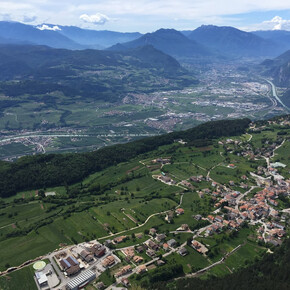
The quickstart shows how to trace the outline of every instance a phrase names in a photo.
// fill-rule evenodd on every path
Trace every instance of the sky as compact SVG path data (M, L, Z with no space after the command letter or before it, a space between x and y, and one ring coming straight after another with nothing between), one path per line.
M138 31L143 33L155 31L160 28L174 28L178 30L192 30L204 24L206 25L211 24L221 26L233 26L247 31L262 30L290 30L290 0L81 0L0 0L0 20L17 21L33 25L38 25L42 29L50 29L57 30L59 25L72 25L90 29L101 30L127 31L130 32ZM42 26L43 23L55 24L55 26Z

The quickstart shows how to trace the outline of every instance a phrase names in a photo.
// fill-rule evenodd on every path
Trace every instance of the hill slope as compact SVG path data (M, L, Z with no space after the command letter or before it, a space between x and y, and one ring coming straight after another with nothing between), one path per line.
M93 172L99 171L115 164L126 161L140 154L154 150L160 146L174 143L175 140L180 138L189 142L197 143L222 136L230 136L244 133L250 122L250 119L238 119L236 120L228 120L214 121L202 124L194 128L184 131L171 133L159 136L144 139L124 144L119 144L114 146L106 147L96 151L86 153L66 154L50 154L22 157L16 163L0 162L0 173L2 177L0 181L0 197L10 196L21 190L42 187L47 187L61 185L65 183L70 184L80 181Z
M276 43L280 47L281 51L285 51L289 49L290 49L290 31L280 30L270 30L268 31L253 31L252 33L264 39L269 40Z
M125 52L100 51L96 50L82 50L74 51L62 49L55 49L43 46L2 45L0 48L0 80L4 81L0 86L0 91L9 96L18 96L24 94L44 94L48 92L61 91L67 96L71 97L80 96L84 98L103 99L109 101L118 100L120 96L130 91L151 90L156 87L160 88L169 89L175 87L184 86L183 78L187 73L174 58L163 53L150 46L129 50ZM164 78L172 80L168 83L163 81ZM8 82L12 80L16 80L21 82Z
M286 106L290 107L290 50L286 51L286 52L274 59L268 59L261 63L265 70L265 75L273 78L276 85L281 87L286 88L286 90L281 98L283 102L284 102Z
M279 86L290 88L290 50L289 50L274 59L268 59L261 63L267 70L266 74L272 76L274 79L275 83Z

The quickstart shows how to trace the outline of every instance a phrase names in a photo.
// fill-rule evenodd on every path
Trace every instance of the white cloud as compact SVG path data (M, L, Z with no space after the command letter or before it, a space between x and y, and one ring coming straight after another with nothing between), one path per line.
M263 21L262 23L259 23L251 25L249 25L251 26L240 28L248 31L261 30L290 30L290 20L284 19L283 18L279 16L275 16L270 20Z
M109 22L109 17L105 15L100 13L95 13L97 14L90 15L86 14L82 14L80 17L81 20L87 23L90 23L98 25L104 25L108 20Z
M192 29L202 24L231 25L235 26L240 25L248 25L248 23L253 23L253 18L237 20L238 14L259 13L274 11L289 11L285 15L290 14L290 0L183 0L181 1L173 0L72 0L0 0L0 13L11 15L11 19L17 21L26 21L30 19L23 19L23 15L31 15L28 13L34 13L37 17L32 24L53 23L61 25L72 25L88 27L95 29L96 24L102 25L106 23L106 28L111 30L134 31L138 30L143 32L152 31L161 27L175 26L177 28L191 27ZM281 28L285 27L285 23L281 23ZM101 13L95 14L95 11L100 11ZM277 28L279 28L279 23L276 22Z
M266 25L272 26L272 30L290 30L290 20L285 20L281 18L283 17L275 16L274 18L269 21L264 21L263 23Z
M40 30L46 30L59 31L62 29L57 26L58 25L51 26L44 24L36 27L36 28Z

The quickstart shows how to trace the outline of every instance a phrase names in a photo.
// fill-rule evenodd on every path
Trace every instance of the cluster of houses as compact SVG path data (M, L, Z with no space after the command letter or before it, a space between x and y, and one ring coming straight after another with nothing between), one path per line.
M194 187L190 182L186 180L182 180L179 184L188 188L192 190L194 189Z
M128 262L131 261L136 264L139 264L143 262L144 261L143 257L139 256L135 254L135 250L134 247L127 247L129 248L122 249L122 251L126 258L124 259Z
M224 141L219 141L218 144L220 145L231 144L240 145L242 142L238 140L234 140L230 138L229 138Z
M212 235L212 234L221 232L224 226L230 226L230 224L228 224L224 223L229 221L223 220L224 219L220 216L217 216L215 217L211 215L209 215L207 219L213 223L208 227L207 226L206 233L208 235Z
M215 202L214 206L215 208L219 208L224 205L226 204L230 206L235 206L236 204L236 200L240 193L239 191L226 191L218 189L217 190L212 192L211 194ZM220 198L222 199L217 199Z
M280 223L276 222L278 221L274 221L272 222L268 222L266 223L266 227L261 226L258 230L258 232L261 234L258 236L258 240L263 241L267 243L271 244L275 246L278 246L282 244L282 240L281 239L286 235L285 226Z
M271 230L267 231L262 226L259 230L260 233L265 231L266 235L262 236L259 236L259 239L277 245L281 243L280 239L285 235L284 226L277 226L280 219L279 215L279 211L274 208L279 206L277 200L282 194L285 197L289 195L290 189L290 181L283 181L280 186L279 184L266 187L262 190L258 192L251 198L244 200L239 200L237 203L237 198L241 194L238 192L233 192L229 193L221 191L215 191L211 193L215 198L219 196L222 198L215 203L215 208L223 207L227 212L226 218L218 215L217 216L209 215L208 220L212 223L206 230L206 234L210 235L221 232L223 228L234 229L239 229L246 220L252 223L258 222L266 218L271 217L275 222L271 223Z
M55 256L55 259L58 264L60 268L67 276L71 276L76 274L87 265L93 262L102 257L106 254L107 248L101 244L96 242L91 242L89 243L85 243L74 247L67 251L60 253Z

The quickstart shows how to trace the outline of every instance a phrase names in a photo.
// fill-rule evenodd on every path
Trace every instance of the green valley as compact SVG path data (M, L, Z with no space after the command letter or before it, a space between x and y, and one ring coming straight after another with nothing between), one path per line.
M275 245L280 245L289 235L289 158L287 154L289 143L289 115L269 120L249 123L249 120L220 121L206 123L187 131L144 139L130 143L106 148L90 153L81 153L63 156L49 155L22 158L13 164L1 162L2 175L8 183L10 179L9 170L13 171L18 180L14 182L14 188L23 188L6 198L3 190L0 213L1 218L0 229L0 268L3 272L9 267L11 272L0 278L0 284L3 289L12 289L13 279L31 276L26 267L19 265L31 259L48 259L61 279L61 287L71 280L61 272L60 255L72 255L88 269L99 269L93 286L103 282L107 287L115 278L118 284L127 283L147 289L150 284L169 280L165 273L173 272L169 279L185 277L199 276L203 279L227 275L263 258L267 251L274 251ZM73 174L74 159L81 165L77 172L81 178L76 182L53 179L56 186L36 186L29 188L32 183L28 177L26 185L23 179L34 173L34 184L41 184L44 177L49 185L50 164L57 173L59 168L63 170L63 177ZM105 246L108 254L101 258L94 258L93 264L88 263L79 256L78 249L87 249L95 243ZM115 264L103 273L105 260L111 254ZM18 271L11 268L21 266ZM37 161L38 167L32 165Z

